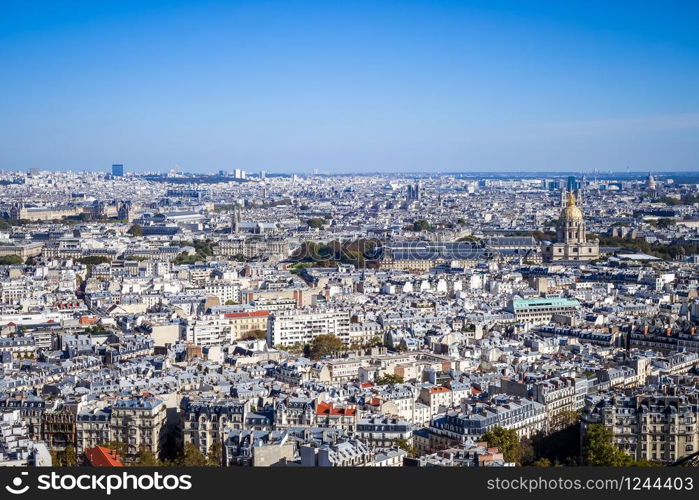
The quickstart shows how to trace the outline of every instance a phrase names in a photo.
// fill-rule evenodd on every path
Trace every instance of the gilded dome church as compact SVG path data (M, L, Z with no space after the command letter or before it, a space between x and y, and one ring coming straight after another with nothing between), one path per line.
M543 250L544 259L548 261L587 261L599 258L599 244L597 240L587 241L583 211L577 206L574 194L569 192L566 205L562 210L556 228L556 242L546 245Z

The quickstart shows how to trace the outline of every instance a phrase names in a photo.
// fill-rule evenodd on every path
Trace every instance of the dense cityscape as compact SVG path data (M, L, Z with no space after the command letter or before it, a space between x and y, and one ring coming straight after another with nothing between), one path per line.
M181 171L138 173L119 163L107 171L5 171L0 174L0 466L152 465L253 466L482 467L602 465L696 465L699 453L699 176L689 173L607 173L287 175L224 170L204 175Z

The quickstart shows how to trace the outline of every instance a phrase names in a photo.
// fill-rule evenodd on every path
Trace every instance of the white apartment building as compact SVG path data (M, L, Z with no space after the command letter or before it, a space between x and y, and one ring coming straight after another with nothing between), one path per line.
M247 334L257 330L267 331L269 314L265 311L251 311L246 312L204 316L198 319L189 319L184 326L184 337L187 343L202 346L218 345L224 343L228 343L245 338Z
M215 280L206 282L202 289L206 292L206 294L218 297L221 304L224 304L229 301L236 303L240 303L240 296L241 286L239 282L235 282L219 280Z
M348 312L335 311L313 312L304 312L285 311L272 313L269 318L267 334L268 343L272 346L288 346L299 343L311 343L315 337L327 334L332 334L338 337L346 344L351 344L350 327L350 317Z

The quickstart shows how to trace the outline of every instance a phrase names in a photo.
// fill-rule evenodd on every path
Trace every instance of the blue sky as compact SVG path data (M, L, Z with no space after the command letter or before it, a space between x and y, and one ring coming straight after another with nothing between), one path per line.
M39 169L104 170L117 161L131 170L167 170L177 163L186 171L246 170L275 172L486 171L699 170L699 2L693 1L409 1L130 1L1 1L0 9L0 169Z

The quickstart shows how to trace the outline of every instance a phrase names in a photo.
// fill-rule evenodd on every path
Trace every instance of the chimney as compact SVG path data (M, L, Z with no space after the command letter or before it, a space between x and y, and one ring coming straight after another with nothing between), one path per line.
M670 337L672 333L672 329L671 328L667 328L666 331L666 336Z
M647 326L649 325L644 325L643 334L646 335L648 334L649 327Z

